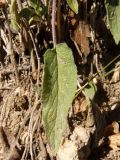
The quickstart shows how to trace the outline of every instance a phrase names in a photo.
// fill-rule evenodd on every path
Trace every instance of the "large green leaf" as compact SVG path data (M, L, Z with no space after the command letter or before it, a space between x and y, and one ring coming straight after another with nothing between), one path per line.
M43 110L42 112L44 124L49 143L54 155L57 152L59 147L62 135L66 127L67 123L67 118L69 107L70 107L73 100L77 84L77 73L75 64L71 49L64 43L62 43L57 45L55 49L50 49L46 51L44 59L45 61L44 75L43 88L42 99L43 97Z
M113 36L116 43L117 44L119 43L120 39L120 0L106 0L106 1L105 5L106 3L107 17L108 17L110 30Z
M77 0L67 0L67 2L70 8L77 14L78 14L78 4Z

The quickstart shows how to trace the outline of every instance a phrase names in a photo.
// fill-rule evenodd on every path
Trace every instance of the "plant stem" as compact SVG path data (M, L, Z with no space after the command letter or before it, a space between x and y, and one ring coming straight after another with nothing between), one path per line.
M93 78L97 77L97 76L101 78L99 75L100 73L101 75L103 71L113 63L120 57L120 54L117 56L111 61L99 72L98 72L92 77L88 80L88 82L87 82L79 89L78 89L74 98L75 99L82 91L89 83L91 80L92 82ZM105 78L107 76L114 71L118 70L120 68L118 67L117 69L109 71L109 72L104 75Z
M61 39L61 0L58 0L57 5L57 36L58 34L57 38L57 42L60 43Z
M114 69L111 70L104 75L104 77L106 77L110 74L114 72L119 70L120 68L119 66L118 68Z
M52 25L52 31L53 45L55 49L56 46L56 31L55 27L56 15L56 0L52 0L52 23L51 21Z
M111 61L103 68L103 71L108 67L120 57L120 54L117 55L119 56L117 56Z

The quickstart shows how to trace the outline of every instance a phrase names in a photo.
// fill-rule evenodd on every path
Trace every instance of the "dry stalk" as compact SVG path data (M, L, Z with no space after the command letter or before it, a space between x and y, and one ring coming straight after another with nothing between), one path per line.
M40 113L41 113L41 108L39 108L39 111L38 114L36 115L36 119L33 126L33 132L32 133L34 133L35 132L36 126L38 128L38 130L37 130L39 134L39 145L40 145L40 150L41 150L41 156L43 160L46 160L47 157L47 152L43 142L43 139L42 139L41 131L39 129L40 129L40 125L41 125L41 114ZM31 138L33 137L33 134L32 134L32 137ZM32 144L32 141L31 144ZM37 126L38 126L38 127ZM39 131L38 130L39 130Z
M10 26L7 14L6 13L5 9L2 9L2 12L4 17L6 21L7 28L8 32L9 40L10 56L11 63L13 66L16 78L17 85L18 85L20 81L19 76L19 75L16 62L13 49L12 40L12 34L11 33Z
M34 108L29 108L28 113L27 111L26 115L21 124L20 129L17 135L16 140L17 142L18 140L20 135L25 125L28 120L29 119L30 119L31 114ZM24 152L23 152L21 160L23 160L27 159L27 155L29 151L29 139L28 139L25 146Z
M35 125L34 123L34 119L33 121L35 111L37 107L41 101L41 98L39 101L38 96L38 95L36 92L36 95L34 96L36 96L33 108L32 107L32 111L30 115L29 130L28 129L29 135L30 148L30 152L31 158L33 160L34 159L33 156L32 142L33 138L34 130L37 124L37 120L38 121L37 119L39 119L40 116L41 118L40 114L42 112L40 112L38 117L36 117L36 121ZM35 49L38 62L38 70L37 81L37 85L39 85L39 81L40 69L40 57L39 59L37 50L32 34L30 34L32 39L33 43ZM34 127L33 128L33 123L34 125Z
M21 1L22 0L17 0L18 8L20 12L23 8Z
M31 56L30 60L31 59L32 73L32 74L34 78L36 75L36 65L34 55L34 51L32 47L30 45L29 50ZM35 75L35 76L34 76L34 75Z
M30 145L30 151L31 159L33 160L33 151L32 146L33 134L34 130L33 132L33 124L34 120L33 122L34 114L34 113L37 107L40 102L41 101L36 98L38 97L36 97L33 108L32 107L32 111L30 117L29 128L28 133L29 131Z
M39 137L40 146L42 153L43 160L46 160L47 156L47 152L42 139L41 133L39 133L40 139Z
M27 145L26 143L25 147L21 160L27 160L27 155L29 151L28 143Z
M39 85L39 81L40 73L40 56L39 58L38 53L37 46L36 45L31 31L29 29L29 33L33 44L36 55L38 64L37 77L37 85Z

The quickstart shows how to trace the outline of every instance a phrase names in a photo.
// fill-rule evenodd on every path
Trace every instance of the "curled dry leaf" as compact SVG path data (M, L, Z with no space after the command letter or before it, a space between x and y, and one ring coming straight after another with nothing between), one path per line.
M60 147L57 155L57 159L60 160L87 160L89 155L90 155L90 146L89 148L90 135L88 131L84 127L78 126L74 128L74 130L72 135L70 137L68 141L67 137L64 142Z
M108 137L109 141L109 147L116 151L116 150L120 150L120 133L118 133L113 135L112 135Z
M0 0L0 6L7 4L7 1L5 0Z
M77 143L81 142L87 144L89 140L90 136L88 131L87 133L87 129L85 129L85 128L81 126L77 126L77 128L76 126L73 132L73 136L72 134L71 138L73 141L76 140L79 142Z
M112 134L117 134L119 131L119 125L116 121L106 127L104 131L104 135L107 136L114 135Z
M108 137L109 143L109 147L116 151L116 150L120 150L120 139L119 124L117 122L113 122L112 124L107 126L105 129L105 135L110 137Z
M87 112L88 108L88 101L84 98L79 98L81 99L76 99L74 104L73 109L74 114L76 114L80 112Z
M80 3L80 10L82 14L78 15L77 16L74 12L70 11L69 14L69 20L72 31L71 34L71 38L73 41L73 42L77 43L77 44L81 49L82 54L83 52L84 57L88 57L87 56L90 52L89 42L90 32L89 27L87 21L87 4L86 0L83 1L78 3Z
M77 146L74 142L67 139L66 139L63 145L64 146L61 146L58 152L57 157L58 160L78 160L77 147Z
M112 77L111 82L115 83L119 81L120 79L120 62L117 62L115 66L115 70Z

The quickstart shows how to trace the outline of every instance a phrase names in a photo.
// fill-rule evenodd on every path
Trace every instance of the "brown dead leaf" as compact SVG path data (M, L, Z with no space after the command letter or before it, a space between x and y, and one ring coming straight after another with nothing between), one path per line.
M81 11L80 15L78 14L77 16L74 12L70 11L69 14L69 19L71 27L71 39L78 44L78 45L81 49L81 51L86 58L89 53L90 53L89 40L88 38L90 37L90 32L87 20L87 4L86 0L83 1L78 3L80 3L80 13Z
M119 125L116 121L106 127L104 131L104 135L107 136L114 135L112 134L117 134L119 131Z
M116 122L111 123L113 124L108 125L105 129L105 135L110 137L108 137L109 143L109 147L116 151L116 150L120 150L120 139L119 124Z
M120 133L118 133L113 135L112 135L108 137L109 141L109 147L116 151L116 150L120 150Z
M88 109L88 101L84 98L79 98L81 99L76 99L74 104L73 109L74 114L76 114L80 112L86 112Z
M115 65L115 70L112 76L111 82L114 83L118 82L120 79L120 62L117 62Z
M57 159L60 160L78 160L77 146L74 144L76 143L69 140L67 138L64 143L60 148L57 155Z
M82 142L86 144L87 144L90 138L90 134L88 133L87 129L81 126L76 126L73 132L73 134L71 138L73 141L76 140L77 140L77 143ZM74 137L74 138L73 139L73 137Z
M89 145L90 135L89 131L85 128L80 126L76 126L74 130L72 135L71 135L68 140L68 138L65 138L64 143L63 142L59 149L57 156L57 160L87 160L91 152Z
M7 1L5 0L0 0L0 6L7 4Z

